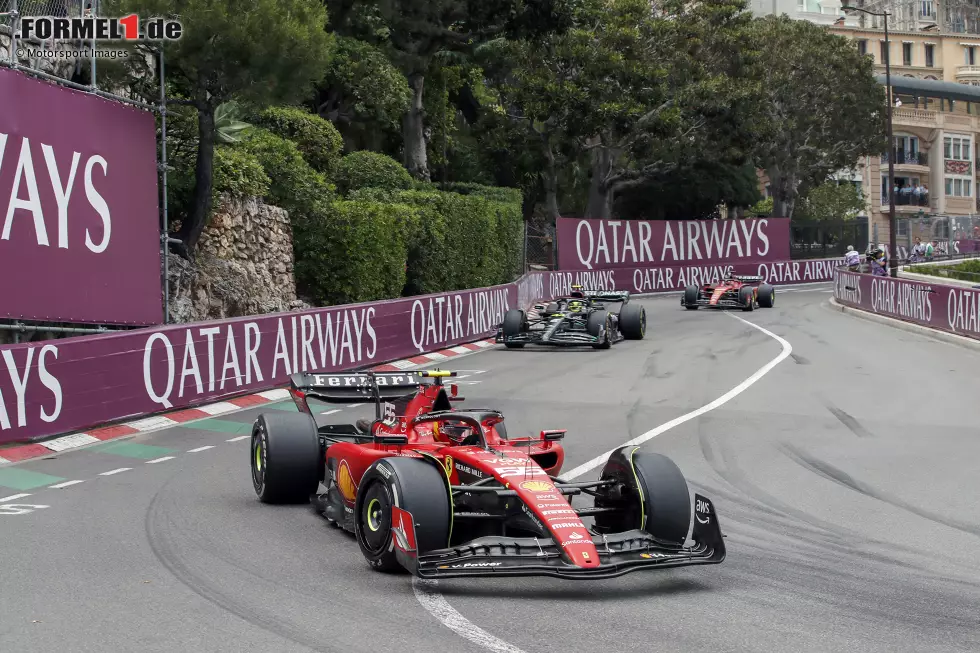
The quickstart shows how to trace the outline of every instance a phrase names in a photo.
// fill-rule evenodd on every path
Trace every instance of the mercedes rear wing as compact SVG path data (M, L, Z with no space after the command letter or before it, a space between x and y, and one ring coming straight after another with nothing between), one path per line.
M589 290L582 290L583 294L588 298L595 299L600 301L617 302L625 303L629 301L630 295L630 291Z

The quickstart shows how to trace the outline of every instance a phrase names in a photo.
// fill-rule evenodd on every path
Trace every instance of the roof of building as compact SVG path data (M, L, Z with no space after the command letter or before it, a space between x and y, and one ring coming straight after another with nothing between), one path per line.
M929 80L892 75L891 82L893 93L900 95L908 95L980 103L980 87L947 81ZM884 75L877 75L876 79L880 84L885 85L886 79Z

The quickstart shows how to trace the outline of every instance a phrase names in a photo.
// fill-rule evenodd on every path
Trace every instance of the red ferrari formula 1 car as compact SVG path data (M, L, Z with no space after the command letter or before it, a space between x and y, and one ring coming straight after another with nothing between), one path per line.
M738 275L730 274L717 284L691 285L686 288L681 299L681 305L690 310L695 310L700 307L739 308L745 311L752 311L755 307L770 308L774 306L775 290L772 285L764 283L761 276Z
M563 430L541 431L538 438L509 439L501 412L490 409L453 410L458 387L441 382L454 372L424 371L399 373L301 374L291 377L291 394L302 412L263 414L254 423L250 458L253 484L259 499L266 503L312 502L317 511L338 526L352 533L369 564L380 572L405 569L422 578L541 575L575 579L615 577L635 570L722 563L727 553L712 502L695 493L693 507L686 480L670 458L626 446L611 454L597 481L565 482L558 475L564 461ZM369 424L316 426L307 402L310 398L335 403L375 401L377 418ZM573 497L592 496L592 506L573 506ZM582 522L586 517L595 520L591 529ZM327 492L316 494L321 481Z

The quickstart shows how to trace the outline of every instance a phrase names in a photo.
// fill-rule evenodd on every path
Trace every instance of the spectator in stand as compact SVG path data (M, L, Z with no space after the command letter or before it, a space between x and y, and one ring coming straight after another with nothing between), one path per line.
M921 205L925 206L929 206L929 190L927 184L923 183L921 187L922 188L921 199L922 200Z
M855 272L859 271L860 263L860 254L855 250L853 246L849 245L845 254L845 263L848 267L850 271Z
M916 184L913 189L912 192L914 199L914 205L922 205L922 197L923 189L920 184Z
M915 237L915 244L912 249L911 255L909 258L910 263L920 262L923 261L926 255L926 247L922 243L920 237Z
M925 258L930 259L933 255L937 244L935 240L926 243L925 248Z
M912 193L912 187L909 185L904 185L900 190L903 205L904 204L910 204Z
M887 276L888 258L883 244L879 244L877 248L872 251L870 256L871 260L871 264L872 274L876 276Z

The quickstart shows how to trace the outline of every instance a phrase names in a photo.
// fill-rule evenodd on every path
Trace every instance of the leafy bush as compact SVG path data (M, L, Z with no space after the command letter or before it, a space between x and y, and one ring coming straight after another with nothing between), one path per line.
M215 199L222 193L226 192L238 197L246 197L250 196L263 197L267 195L271 182L259 160L254 156L245 151L231 147L223 146L216 146L214 154L213 177L213 187Z
M980 282L980 260L968 260L961 263L953 265L920 265L910 266L909 272L937 277L948 278L977 283Z
M408 233L408 274L406 291L411 294L426 293L488 286L512 281L519 269L522 228L522 215L519 204L490 201L483 196L443 192L406 191L398 194L397 201L415 207L418 211L418 221Z
M405 284L405 265L407 254L406 233L415 230L416 212L407 205L360 201L339 201L328 204L307 219L294 224L295 273L299 290L319 305L343 304L399 297Z
M319 204L330 201L333 196L333 189L324 176L316 171L306 162L295 143L280 137L265 129L252 127L243 132L241 147L244 151L256 158L270 179L269 189L266 197L269 203L283 208L290 212L294 224L300 216L315 214Z
M366 188L379 188L391 190L400 190L412 188L413 179L408 172L402 165L392 158L382 154L368 151L356 151L345 156L341 159L336 179L339 189L346 195L349 191Z
M520 207L523 201L523 194L519 189L513 188L488 186L474 183L456 182L450 182L443 185L439 185L439 189L449 192L453 192L464 195L478 195L493 201L516 204Z
M334 175L340 160L343 147L342 137L332 123L316 115L296 107L274 107L262 111L255 120L255 124L266 129L280 137L294 142L305 160L314 170L330 178Z

